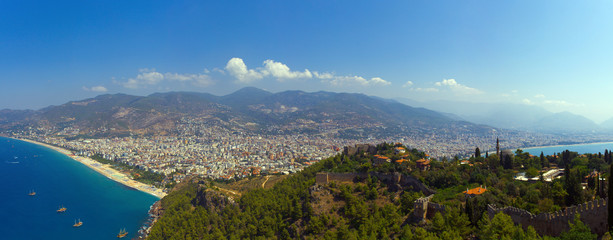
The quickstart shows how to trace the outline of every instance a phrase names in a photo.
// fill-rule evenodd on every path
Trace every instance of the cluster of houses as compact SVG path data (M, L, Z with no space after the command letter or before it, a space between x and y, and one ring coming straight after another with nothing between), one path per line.
M416 167L422 171L425 171L430 169L430 167L431 159L426 155L427 158L423 158L416 161ZM392 160L388 157L380 155L374 155L372 161L373 166L378 166L385 163L391 163ZM401 156L402 158L395 161L395 163L400 164L405 162L409 162L411 160L405 159L409 157L409 155L407 154ZM396 147L393 151L397 154L404 154L407 150L403 147Z
M564 169L555 168L551 169L539 176L531 178L526 177L525 174L519 173L515 178L515 180L522 181L538 181L542 177L544 181L550 182L557 178L561 177L564 173ZM426 158L422 158L416 161L416 168L422 171L426 171L430 169L431 160L426 154ZM481 186L475 188L469 189L465 189L467 190L462 192L468 197L473 197L487 192L487 187ZM373 166L379 166L386 163L391 163L392 159L389 157L376 154L378 155L373 155L372 162ZM394 161L395 163L400 164L411 161L408 158L410 154L404 154L407 150L403 147L396 147L394 150L395 154L403 154L400 159ZM600 178L599 173L595 171L588 176L586 176L586 179L591 177L596 178ZM473 164L468 160L463 160L458 164L464 165L468 165L473 166Z

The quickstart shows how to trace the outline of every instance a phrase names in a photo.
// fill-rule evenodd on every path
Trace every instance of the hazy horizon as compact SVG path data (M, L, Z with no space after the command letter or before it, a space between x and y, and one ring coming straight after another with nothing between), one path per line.
M171 3L146 1L95 3L75 1L45 2L4 1L0 6L0 39L1 69L0 109L36 109L84 99L107 93L121 93L144 96L155 92L190 91L224 95L248 86L275 92L288 90L346 92L389 98L405 98L421 101L501 102L538 106L552 112L566 111L584 116L598 123L613 117L613 106L607 105L613 98L607 89L613 89L611 63L613 31L613 2L530 1L508 2L410 2L398 1L381 3L312 1L295 3L282 1L229 3L180 1Z

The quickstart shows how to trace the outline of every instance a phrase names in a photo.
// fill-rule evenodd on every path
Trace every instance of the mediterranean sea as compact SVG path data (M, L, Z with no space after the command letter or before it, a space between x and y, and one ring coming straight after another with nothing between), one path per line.
M610 152L613 148L613 142L608 142L604 143L593 143L585 144L563 145L549 146L541 147L527 148L522 150L538 157L542 151L546 155L550 155L560 153L566 150L577 152L580 154L587 153L597 153L599 152L604 154L605 149L608 149Z
M13 139L0 137L0 239L115 239L120 230L125 228L129 233L125 239L130 239L136 236L138 230L147 219L149 207L158 199L154 196L128 187L109 179L84 165L54 150L30 143ZM74 221L80 219L83 223L81 227L73 227ZM67 209L64 213L55 212L61 205ZM33 196L28 195L32 191L37 193Z

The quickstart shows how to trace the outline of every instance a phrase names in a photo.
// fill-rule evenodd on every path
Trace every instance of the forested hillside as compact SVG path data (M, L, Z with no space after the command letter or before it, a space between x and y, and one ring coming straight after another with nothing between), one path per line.
M400 145L382 144L376 147L376 156L387 157L391 160L377 165L373 158L375 154L361 153L349 156L341 154L319 162L301 172L292 175L268 189L254 189L236 199L230 199L222 194L207 180L193 179L161 200L164 214L152 229L149 239L502 239L543 239L532 227L523 228L514 224L510 216L502 213L489 217L484 207L491 204L518 206L533 211L551 211L569 204L563 181L533 183L512 181L512 172L519 170L545 167L542 158L529 156L518 151L507 170L497 156L470 158L471 164L462 164L458 161L433 161L429 170L418 169L415 161L427 157L425 153L414 150L398 153L394 151ZM436 191L433 200L446 208L421 220L415 217L415 200L425 195L420 191L412 191L410 186L398 186L372 176L390 173L414 176ZM551 164L566 165L578 178L582 164L605 167L603 159L580 161L580 156L574 160L565 162L573 156L566 154L558 163L553 157ZM592 240L597 236L590 233L590 229L577 218L570 227L570 231L560 234L560 239L575 239L579 237ZM353 172L360 176L351 181L331 181L326 184L316 184L316 174L322 172ZM467 188L488 184L487 193L470 198L461 192ZM603 193L585 190L577 201Z

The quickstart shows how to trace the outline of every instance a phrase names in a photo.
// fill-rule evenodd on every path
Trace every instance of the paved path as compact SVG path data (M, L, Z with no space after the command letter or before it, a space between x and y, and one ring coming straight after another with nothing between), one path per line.
M264 188L265 184L266 184L270 177L268 174L266 177L266 179L262 184L262 188Z

